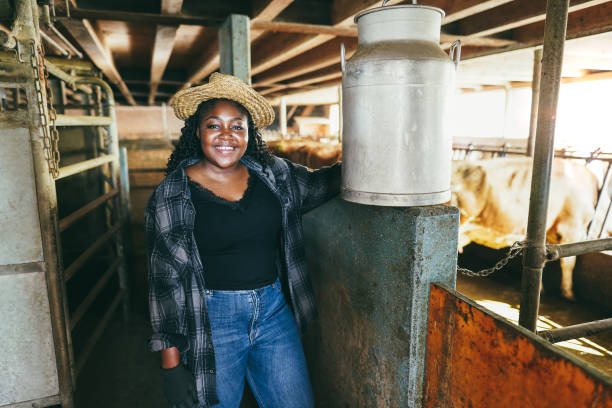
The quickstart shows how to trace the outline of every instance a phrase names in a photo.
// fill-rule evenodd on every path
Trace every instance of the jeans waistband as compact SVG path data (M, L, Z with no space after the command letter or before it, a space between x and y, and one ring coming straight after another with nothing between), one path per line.
M281 291L281 285L280 278L276 278L276 280L271 284L258 288L254 289L240 290L226 290L208 289L204 289L204 293L211 295L216 294L226 294L230 295L233 294L238 295L243 294L250 294L254 292L260 292L265 290L269 288L273 288Z

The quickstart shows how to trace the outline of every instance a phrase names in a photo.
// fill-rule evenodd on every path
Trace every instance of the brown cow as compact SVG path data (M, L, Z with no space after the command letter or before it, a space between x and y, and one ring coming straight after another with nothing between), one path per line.
M528 214L532 158L509 158L474 161L453 161L452 180L452 203L460 209L460 225L459 248L461 249L472 241L496 249L509 246L514 242L525 239ZM560 244L585 240L588 225L593 216L598 184L596 177L583 165L567 160L555 159L553 163L550 194L546 226L548 243ZM572 287L572 272L576 261L575 257L561 258L562 278L561 287L562 295L569 299L574 299Z
M306 138L296 138L294 139L286 139L268 142L268 145L273 154L286 158L295 163L301 164L309 167L315 169L333 164L341 159L341 144L334 144L324 143L314 140Z

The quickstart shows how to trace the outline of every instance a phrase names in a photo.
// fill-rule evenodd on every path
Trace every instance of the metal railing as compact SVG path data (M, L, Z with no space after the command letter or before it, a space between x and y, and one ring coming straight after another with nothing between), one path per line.
M547 5L539 99L536 137L532 171L530 200L525 252L523 258L523 267L519 322L521 326L535 332L538 316L543 267L546 262L557 257L573 256L606 249L612 249L612 239L607 239L575 243L551 247L545 244L547 210L548 206L552 163L554 155L554 138L557 103L560 86L562 61L568 14L569 0L548 0ZM587 324L578 329L566 330L574 338L587 335L590 326ZM597 325L606 329L612 329L612 322Z
M101 79L94 77L73 77L65 73L56 76L61 80L68 81L79 90L90 89L100 90L104 95L102 106L98 106L97 115L90 116L82 115L57 115L56 127L89 127L105 129L107 139L100 137L95 142L98 153L96 157L59 168L59 174L55 180L67 178L100 167L101 182L104 187L104 193L59 220L59 229L63 232L85 217L103 206L108 209L106 220L106 231L77 256L70 264L65 267L63 276L66 283L80 273L88 273L83 269L104 246L110 243L114 245L114 258L86 295L68 317L70 330L74 330L99 297L114 276L118 276L119 288L108 307L85 343L76 362L74 375L78 376L99 339L119 305L123 303L124 319L128 319L129 303L124 242L124 231L129 209L129 187L121 181L121 175L128 169L121 169L121 164L113 96L110 86ZM101 143L107 146L97 146Z
M606 238L608 229L607 228L610 221L612 210L612 200L608 198L609 190L611 185L612 173L612 152L602 152L598 149L587 154L568 151L562 149L554 152L554 157L558 158L576 160L583 160L585 165L594 162L601 162L605 169L602 174L602 182L598 190L593 219L591 221L588 228L587 235L588 239L597 238ZM526 149L505 144L497 146L495 145L486 145L470 143L453 143L453 160L469 160L473 153L485 153L490 154L490 158L501 158L509 155L518 156L525 156L527 153ZM602 215L601 222L596 224L600 215ZM607 201L607 206L605 210L603 208Z

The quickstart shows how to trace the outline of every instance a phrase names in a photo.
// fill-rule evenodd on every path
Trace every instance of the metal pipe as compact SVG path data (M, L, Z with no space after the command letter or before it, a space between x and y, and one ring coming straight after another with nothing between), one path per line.
M38 211L43 252L46 271L45 276L49 296L50 318L53 335L55 355L57 366L59 391L61 396L61 403L63 408L72 408L74 404L73 399L74 380L73 373L73 358L71 338L67 323L68 310L66 298L66 290L62 274L60 261L61 257L61 249L59 245L59 232L57 226L57 199L54 181L49 171L43 143L42 125L36 103L37 97L36 88L33 79L28 79L23 85L28 103L27 109L30 120L29 125L31 141L33 169L35 179L38 204ZM29 41L38 41L36 34L32 28L34 24L32 12L33 3L22 0L16 4L18 14L19 24L14 24L15 32L19 32L19 57L23 61L30 61L31 49L28 45ZM28 71L27 78L35 78L36 72L30 63L25 63L22 68Z
M108 126L112 124L113 118L106 116L99 116L77 115L64 115L58 114L56 118L56 126L76 126L80 127L91 126Z
M64 231L66 229L74 223L86 215L118 194L120 193L117 189L112 189L112 190L83 206L74 212L63 218L59 222L59 227L60 231Z
M537 334L552 343L555 343L567 340L590 336L607 331L612 331L612 318L606 319L579 324L556 329L537 332Z
M130 193L120 186L121 181L120 166L120 155L114 97L112 90L109 84L99 78L91 77L82 77L76 80L76 83L86 83L99 85L106 97L103 103L103 107L106 111L106 115L111 119L111 123L107 127L109 138L108 149L107 153L115 158L111 163L111 183L112 187L119 189L120 193L115 199L118 218L119 222L124 225L126 218L126 209L122 206L126 199L124 195ZM118 271L120 286L122 290L124 302L123 304L124 320L127 323L130 311L127 270L125 258L124 238L122 234L117 234L116 241L116 253L123 261L119 266Z
M94 347L99 339L103 333L108 323L119 305L120 302L125 296L124 292L119 292L115 297L112 302L99 324L94 331L92 335L86 344L82 352L81 352L79 360L78 360L76 369L77 375L81 372Z
M608 206L608 208L604 217L601 228L599 234L600 239L604 234L607 234L607 225L609 221L612 207L612 200L611 200Z
M565 257L576 256L594 252L606 251L607 250L612 250L612 238L604 238L606 239L601 239L585 241L560 245L546 245L546 261L554 261Z
M525 150L520 148L505 148L502 146L489 146L468 144L470 145L453 144L452 148L453 150L486 152L491 153L499 153L503 152L507 154L523 155L527 154ZM588 161L596 160L604 162L612 162L612 157L602 157L612 155L612 153L603 153L594 159L590 156L580 155L568 154L563 151L556 151L553 157L562 158L584 160L590 160Z
M66 56L70 56L71 54L54 40L43 31L41 29L40 34L40 36L46 41L63 55Z
M116 234L123 224L119 223L113 227L101 236L87 249L74 261L64 270L64 278L66 282L72 278L81 266L95 254L97 250Z
M107 155L102 155L96 158L73 164L68 166L62 167L59 170L59 174L56 180L60 179L76 174L98 167L110 162L116 159L113 155L105 154Z
M49 27L57 37L61 39L62 41L71 51L73 53L80 59L83 59L83 54L65 37L52 23Z
M102 290L113 275L119 265L123 260L119 258L116 258L103 275L96 283L94 287L77 308L74 313L70 320L70 328L72 331L87 311L97 296Z
M532 86L531 110L530 119L530 124L526 155L530 157L533 157L535 139L538 111L540 85L542 62L542 49L537 47L534 51Z
M129 305L129 283L127 275L126 265L125 261L131 252L130 238L131 236L131 221L130 216L131 212L130 197L129 173L127 149L121 146L119 153L120 153L120 191L120 203L122 211L122 219L124 226L123 236L121 241L122 247L122 255L124 259L118 270L119 276L119 284L121 289L126 295L123 305L124 320L126 323L129 319L130 310Z
M70 71L71 70L87 72L91 73L95 72L96 68L91 62L82 60L72 59L68 59L57 57L52 56L48 56L44 59L51 62L55 65L61 69ZM79 78L78 76L74 78Z
M525 250L523 260L522 286L520 308L519 325L535 332L539 306L542 272L546 257L545 241L546 237L546 222L550 185L550 176L554 152L554 139L557 105L560 85L564 45L567 24L569 0L547 0L547 7L543 50L542 69L534 159L533 164L529 213L526 240L528 246Z
M92 93L91 87L83 85L76 86L74 82L75 77L69 74L64 71L59 67L47 59L45 59L45 65L49 73L67 83L74 89L78 89L88 94Z
M607 190L612 178L612 162L608 162L605 175L601 187L598 191L597 200L594 213L593 218L589 224L587 235L587 239L591 239L595 225L595 217L599 212L601 206L604 201L603 199L604 195L604 191ZM606 220L602 220L602 224L604 224ZM610 192L608 190L608 195Z

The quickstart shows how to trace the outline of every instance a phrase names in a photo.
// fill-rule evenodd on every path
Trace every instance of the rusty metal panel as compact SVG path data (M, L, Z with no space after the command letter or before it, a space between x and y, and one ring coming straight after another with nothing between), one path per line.
M321 318L308 330L304 344L315 395L316 407L387 407L418 407L422 401L429 283L438 281L454 287L457 250L458 210L448 206L408 207L400 208L361 205L335 199L304 216L306 255Z
M12 129L2 128L0 132L0 140L2 140L2 149L0 149L0 196L0 238L0 265L19 264L42 261L43 259L35 183L29 130L24 128L16 128Z
M612 408L612 379L568 353L555 347L531 332L513 324L478 305L454 290L432 285L430 297L425 386L425 408L491 407L502 408L508 407L603 408Z

